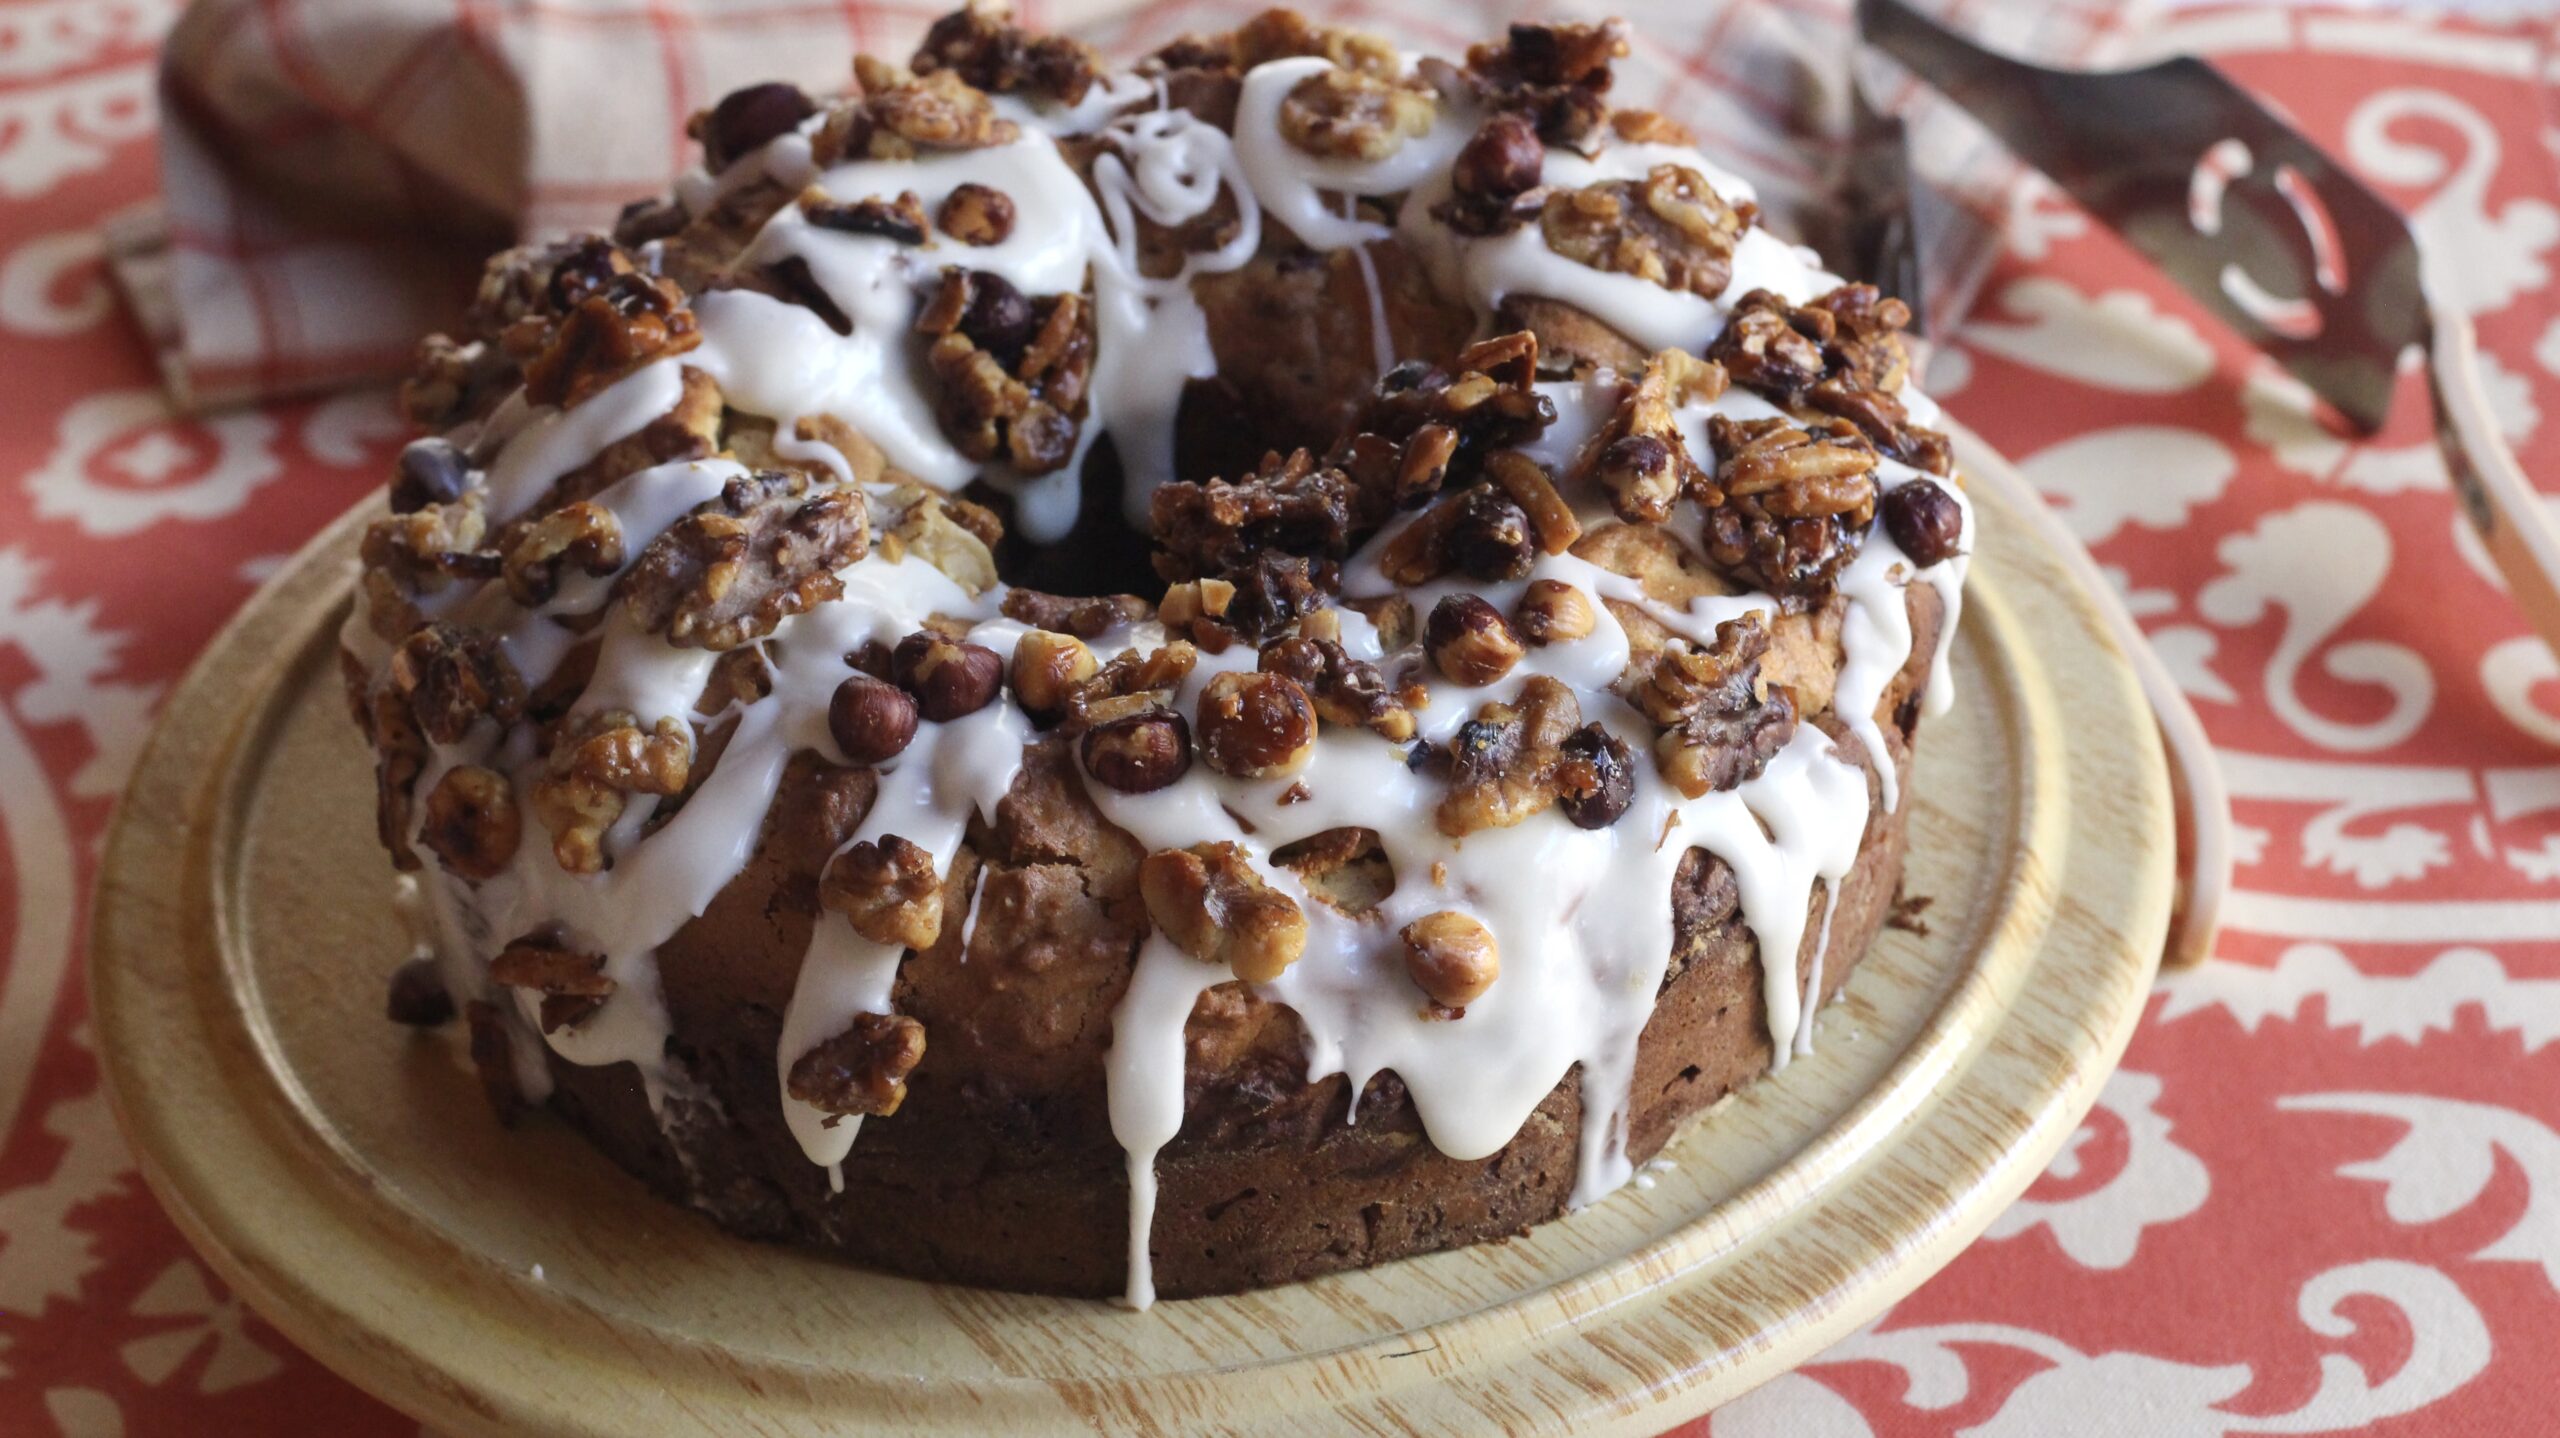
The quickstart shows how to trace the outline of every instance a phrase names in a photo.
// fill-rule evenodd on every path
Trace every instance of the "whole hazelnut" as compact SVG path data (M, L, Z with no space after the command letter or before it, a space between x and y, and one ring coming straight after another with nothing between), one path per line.
M853 765L876 765L898 755L912 742L918 721L917 703L898 687L857 671L839 684L830 701L828 720L831 735Z
M1188 725L1177 711L1149 706L1107 720L1086 731L1080 744L1084 768L1095 780L1117 791L1134 794L1153 792L1175 783L1187 772L1192 760Z
M1407 972L1417 986L1441 1009L1457 1011L1486 994L1499 975L1498 947L1492 934L1481 922L1460 912L1445 910L1430 914L1408 925L1401 931Z
M990 649L923 629L902 639L892 653L891 672L898 685L912 695L923 718L936 722L951 722L979 711L995 700L1001 690L1004 662Z
M1963 516L1957 501L1932 480L1914 478L1885 493L1881 503L1885 528L1894 542L1918 567L1927 568L1959 553L1963 538Z
M1535 539L1524 510L1504 493L1490 486L1479 486L1463 493L1446 535L1447 553L1458 570L1484 582L1508 582L1526 577L1537 556Z
M1583 829L1602 829L1614 824L1632 803L1634 776L1630 749L1596 721L1577 729L1559 744L1560 761L1557 773L1560 807L1571 822Z
M1318 715L1305 690L1289 676L1269 672L1217 674L1203 690L1196 716L1202 757L1214 771L1234 777L1256 779L1278 777L1301 769L1313 753Z
M782 81L749 85L722 98L699 125L696 137L704 148L706 168L715 172L795 128L817 111L814 101L794 85Z
M396 476L390 491L390 506L395 513L412 513L429 506L449 503L461 497L470 486L469 463L461 451L443 438L427 437L413 442L402 449L396 464Z
M442 1025L453 1017L456 1009L434 958L421 955L403 962L393 975L386 1001L387 1016L394 1022L421 1028Z
M1486 120L1458 153L1451 175L1452 186L1461 194L1475 197L1507 199L1535 187L1541 178L1545 149L1529 116L1516 111L1501 112Z
M1037 628L1022 635L1015 648L1009 670L1016 700L1026 713L1042 723L1053 723L1064 715L1072 688L1093 676L1100 666L1091 649L1074 636Z
M1523 640L1537 646L1577 641L1590 635L1596 627L1596 612L1582 590L1567 582L1550 579L1532 580L1515 608L1512 625Z
M1038 320L1029 300L1010 282L992 271L971 271L969 275L969 299L957 327L972 343L993 354L1010 369L1030 340Z
M1425 629L1425 646L1434 664L1455 683L1472 688L1491 684L1506 676L1525 654L1521 643L1499 611L1481 597L1470 594L1452 594L1441 599L1431 611Z

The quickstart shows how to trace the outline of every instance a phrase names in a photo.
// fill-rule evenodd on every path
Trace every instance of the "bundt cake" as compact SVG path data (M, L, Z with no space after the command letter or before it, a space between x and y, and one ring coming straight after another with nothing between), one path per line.
M1908 311L1764 229L1750 192L1669 118L1608 103L1620 25L1519 26L1451 63L1276 11L1110 71L1089 47L979 8L941 19L907 67L864 58L843 98L760 84L694 118L702 165L603 234L520 248L493 260L460 335L426 340L402 401L419 426L369 530L341 659L420 952L393 982L394 1018L465 1017L471 1058L501 1115L545 1104L628 1169L727 1227L923 1278L1133 1300L1237 1290L1513 1234L1619 1187L1685 1117L1802 1049L1895 897L1915 725L1945 694L1970 513L1899 336Z

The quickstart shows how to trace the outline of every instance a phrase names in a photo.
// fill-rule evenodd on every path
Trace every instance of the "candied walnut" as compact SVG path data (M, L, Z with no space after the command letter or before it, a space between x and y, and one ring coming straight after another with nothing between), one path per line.
M928 629L903 637L891 654L891 675L898 686L915 697L917 709L925 719L938 723L954 722L989 706L1001 692L1005 662L991 650L978 644L958 640Z
M1248 70L1274 59L1321 55L1338 67L1384 76L1401 73L1396 50L1382 37L1345 28L1318 25L1296 10L1276 7L1262 11L1227 37L1224 60L1238 70Z
M1910 479L1885 494L1881 502L1885 527L1892 540L1918 567L1927 568L1961 553L1965 520L1958 504L1941 486L1927 479Z
M1800 427L1790 420L1774 418L1736 422L1718 414L1709 418L1708 435L1720 459L1714 480L1695 491L1707 514L1703 540L1709 557L1737 578L1779 595L1811 595L1827 591L1856 556L1876 509L1875 452L1850 422L1835 419Z
M724 650L767 635L784 619L842 594L838 571L867 552L868 533L862 496L847 488L808 493L808 478L795 471L763 471L729 481L718 498L697 507L646 546L618 581L615 593L637 624L679 646Z
M477 582L500 574L501 557L485 544L489 537L482 492L472 490L451 503L432 504L370 522L359 544L359 557L366 570L368 595L378 599L370 626L387 642L396 643L421 620L407 596L435 593L456 582Z
M591 501L577 501L554 510L518 532L508 546L501 566L506 587L517 603L528 609L539 608L556 597L565 565L598 579L619 571L626 557L619 523L612 511Z
M822 164L852 158L882 160L909 159L922 151L979 149L1012 143L1020 134L1019 125L998 115L987 93L946 68L911 76L872 57L856 57L856 77L863 95L859 108L848 112L845 130L818 147Z
M1535 565L1538 549L1526 512L1497 487L1480 485L1445 495L1386 540L1379 553L1380 570L1392 581L1407 586L1426 584L1455 570L1483 582L1507 582L1525 578Z
M1524 112L1547 142L1587 149L1609 112L1604 96L1612 84L1612 61L1629 53L1625 22L1613 19L1599 24L1511 25L1503 43L1471 46L1461 80L1487 109Z
M555 936L535 932L510 941L489 964L489 980L503 986L534 991L544 995L539 1009L544 1033L578 1025L597 1011L616 988L614 980L604 974L605 955L574 950Z
M1135 595L1084 597L1061 596L1023 588L1007 589L1000 604L1003 615L1031 626L1086 640L1096 639L1115 628L1144 621L1153 613L1153 606Z
M940 935L943 917L942 881L930 852L900 836L893 834L855 844L834 859L821 874L818 897L824 906L844 915L858 934L872 942L919 950L930 948Z
M1400 931L1407 974L1436 1007L1432 1017L1459 1018L1465 1006L1483 997L1499 976L1499 948L1491 932L1474 917L1444 909L1412 922Z
M670 278L625 270L581 294L556 317L527 321L538 327L539 344L524 361L525 397L532 404L572 407L650 362L694 349L703 338L682 289ZM518 352L519 341L511 334L508 348Z
M1304 689L1287 675L1263 671L1219 673L1206 685L1199 700L1195 727L1203 760L1216 772L1239 778L1258 779L1279 777L1300 770L1313 755L1319 716Z
M1951 446L1943 433L1911 422L1898 394L1909 376L1909 356L1900 334L1911 321L1908 306L1868 285L1844 285L1804 306L1791 306L1775 293L1758 289L1741 297L1708 354L1724 363L1735 381L1800 414L1808 410L1851 421L1877 450L1931 473L1946 475L1952 470Z
M1579 587L1557 579L1532 580L1515 606L1511 626L1528 644L1540 646L1577 641L1593 633L1597 624L1596 610Z
M817 104L796 86L783 82L769 82L746 86L723 97L711 110L696 113L688 120L687 134L703 147L705 168L715 173L793 130L817 113Z
M1188 771L1192 758L1188 725L1179 712L1136 697L1109 702L1084 731L1078 751L1086 772L1097 782L1122 793L1149 793L1175 783Z
M1454 375L1418 361L1401 364L1383 376L1328 459L1353 483L1355 512L1361 525L1377 524L1395 511L1423 504L1439 491L1471 486L1483 477L1489 455L1535 440L1556 418L1553 400L1537 391L1538 345L1535 336L1518 330L1479 341L1457 355Z
M1299 685L1323 722L1367 728L1392 742L1400 743L1412 737L1416 725L1410 710L1390 692L1381 671L1372 663L1352 658L1338 640L1303 635L1278 639L1262 647L1257 664L1263 672L1285 675Z
M1484 687L1504 678L1526 653L1524 647L1500 612L1477 594L1452 594L1440 599L1431 612L1425 628L1425 645L1430 658L1443 674L1462 687Z
M1559 255L1597 270L1630 275L1670 289L1714 298L1730 283L1734 248L1754 215L1750 207L1727 204L1698 172L1677 164L1655 165L1642 181L1614 180L1549 194L1538 215L1546 246Z
M1150 917L1159 931L1194 958L1226 967L1239 979L1263 984L1278 979L1303 953L1307 931L1305 916L1296 902L1274 888L1254 869L1241 846L1233 843L1202 843L1186 849L1159 850L1148 855L1139 869L1139 886Z
M1576 730L1560 746L1561 760L1557 770L1558 804L1571 822L1584 829L1606 828L1621 818L1632 802L1634 777L1629 746L1595 721Z
M1094 358L1094 320L1089 302L1079 293L1027 299L998 275L953 267L945 270L937 295L918 314L916 329L933 337L926 358L937 380L936 414L945 436L968 457L983 461L1003 459L1023 476L1051 473L1071 460L1084 414Z
M1293 87L1280 106L1278 122L1282 135L1297 149L1317 157L1375 163L1396 154L1407 140L1429 132L1437 108L1430 92L1422 87L1370 73L1336 67L1310 74Z
M982 91L999 94L1023 93L1071 106L1081 101L1104 70L1100 55L1089 44L1063 36L1035 34L1013 23L1007 6L972 4L935 20L912 60L912 69L921 76L948 70Z
M522 822L509 780L501 773L476 765L460 765L446 771L426 797L418 841L436 855L450 872L471 881L484 881L506 871L520 846Z
M908 1080L926 1052L926 1028L913 1017L862 1012L840 1033L819 1043L793 1062L786 1079L789 1096L828 1114L821 1127L832 1127L845 1116L888 1117L898 1110L906 1096Z
M1587 441L1574 462L1574 485L1595 486L1608 494L1614 514L1630 523L1663 523L1683 492L1696 493L1705 478L1689 451L1677 421L1677 411L1686 404L1713 400L1723 392L1726 378L1719 367L1678 350L1663 350L1648 361L1638 383L1624 397L1609 421Z
M1140 700L1161 704L1191 673L1198 661L1198 647L1178 639L1157 649L1141 652L1133 649L1121 652L1088 679L1072 687L1067 696L1066 720L1070 728L1081 729L1128 711L1131 706L1121 701Z
M1047 725L1063 718L1074 690L1097 674L1100 662L1085 643L1069 634L1035 628L1019 637L1009 667L1016 701L1032 718Z
M836 232L881 237L906 245L921 245L931 232L918 195L908 190L891 199L875 195L850 202L836 200L816 185L803 190L798 201L802 214L811 226Z
M1639 708L1664 727L1655 742L1657 768L1667 782L1690 799L1730 789L1758 776L1768 762L1793 736L1799 719L1791 690L1763 682L1759 669L1770 647L1770 634L1758 611L1718 625L1714 644L1701 649L1678 643L1665 648L1636 696Z
M532 784L529 797L535 815L552 835L555 860L569 873L592 874L604 868L603 837L621 816L632 793L669 797L683 791L691 772L693 756L690 730L675 718L661 718L645 732L628 711L595 711L571 720L553 740L543 776Z
M389 684L368 694L364 727L376 757L376 812L378 838L399 871L419 869L420 862L409 843L415 784L430 757L428 742L419 729L406 697Z
M460 342L440 333L422 339L413 352L410 369L399 387L398 402L402 415L417 427L445 430L487 412L509 387L509 367L503 354L481 341Z
M1001 244L1012 234L1017 219L1013 201L1003 192L977 182L967 182L955 188L946 198L937 214L938 223L944 232L966 244L980 247Z
M387 670L392 692L400 696L424 736L442 744L460 743L479 719L487 717L504 726L521 714L525 698L524 684L494 636L435 622L412 633L393 653Z
M1166 579L1176 581L1244 572L1265 554L1280 553L1335 560L1348 555L1355 522L1353 489L1341 469L1320 466L1302 449L1284 458L1268 454L1253 474L1234 481L1174 482L1157 487L1150 501L1151 530L1156 540L1155 567Z
M880 540L881 555L896 564L911 554L925 560L973 595L985 592L999 582L990 541L973 524L1000 535L991 515L975 504L938 495L919 485L903 485L891 495L889 503L903 506L899 519Z
M904 752L915 736L919 716L916 701L896 685L857 671L841 682L830 698L828 731L851 764L877 765Z
M422 954L404 961L395 971L386 995L385 1014L391 1021L412 1027L427 1028L439 1026L454 1017L455 1007L436 960L430 956Z
M1615 110L1609 117L1611 129L1616 139L1631 144L1656 144L1694 148L1698 143L1697 137L1687 126L1657 111L1633 108Z
M1567 687L1548 676L1529 678L1514 704L1487 703L1459 731L1448 750L1450 787L1434 814L1438 829L1453 838L1481 830L1514 825L1542 811L1560 797L1559 776L1562 743L1582 722L1578 701Z

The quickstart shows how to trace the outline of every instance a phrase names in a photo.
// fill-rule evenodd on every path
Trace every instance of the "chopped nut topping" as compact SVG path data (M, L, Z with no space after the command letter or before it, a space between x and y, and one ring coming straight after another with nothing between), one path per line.
M1117 627L1145 621L1153 612L1153 607L1134 595L1087 597L1061 596L1018 587L1006 590L1000 610L1007 617L1034 627L1091 641Z
M1725 364L1735 381L1800 414L1808 410L1849 420L1879 451L1936 475L1952 473L1952 450L1945 434L1910 422L1898 394L1908 374L1909 358L1900 333L1910 323L1909 307L1867 285L1845 285L1804 306L1791 306L1775 293L1759 289L1742 296L1708 354Z
M404 700L420 731L439 744L460 743L479 719L487 717L502 725L512 722L522 710L525 694L523 683L495 637L436 622L413 632L393 653L387 672L392 690Z
M1557 771L1558 804L1572 823L1584 829L1602 829L1615 823L1631 805L1633 794L1632 756L1627 745L1597 722L1586 724L1565 739L1560 747L1562 758Z
M1500 973L1498 946L1491 932L1478 920L1456 911L1441 910L1415 921L1400 930L1407 973L1435 1006L1434 1018L1458 1018L1466 1007L1488 992Z
M1550 193L1540 212L1540 226L1549 248L1561 256L1601 271L1625 274L1671 289L1714 298L1730 283L1733 250L1752 219L1752 209L1727 204L1694 169L1666 163L1654 167L1643 181L1616 180Z
M1024 476L1052 473L1072 458L1084 413L1094 357L1094 324L1090 304L1078 293L1027 299L997 274L946 268L938 292L917 317L916 330L934 337L926 357L938 381L937 416L947 438L968 457L982 461L1003 459Z
M503 774L477 765L459 765L445 772L426 798L418 842L436 854L450 872L468 880L484 881L504 872L512 862L520 844L522 822L509 781Z
M1264 672L1288 676L1305 692L1322 722L1366 728L1393 742L1401 743L1413 736L1415 725L1412 713L1389 693L1381 671L1374 664L1353 659L1337 640L1303 635L1275 640L1261 648L1258 667Z
M880 839L855 844L836 857L820 875L819 895L822 905L843 914L858 934L873 942L920 950L930 948L940 935L943 917L942 881L928 850L892 833Z
M1319 721L1315 708L1302 686L1286 675L1265 671L1220 673L1210 680L1200 696L1195 727L1203 760L1215 771L1238 778L1259 779L1278 777L1301 769L1312 755Z
M661 718L646 732L629 712L618 710L589 713L570 722L552 743L544 776L532 785L529 796L534 813L552 835L555 860L569 873L592 874L604 868L603 835L621 816L632 793L668 796L682 792L692 771L692 739L686 726L674 718Z
M1360 521L1365 525L1425 502L1436 491L1466 487L1481 479L1487 455L1532 441L1555 421L1553 401L1537 391L1538 348L1535 336L1520 330L1473 343L1455 359L1455 375L1412 361L1384 375L1330 458L1353 482Z
M1297 451L1285 458L1269 454L1254 473L1234 481L1174 482L1157 487L1150 501L1151 529L1157 542L1156 569L1171 581L1243 573L1261 556L1274 552L1337 560L1349 554L1354 523L1354 501L1350 483L1340 469L1318 466L1306 451Z
M1073 692L1097 673L1100 665L1091 648L1073 635L1035 628L1019 637L1009 666L1016 701L1025 712L1042 724L1053 724L1065 716Z
M938 213L938 221L943 231L966 244L981 247L1001 244L1012 234L1017 219L1013 201L1003 192L975 182L967 182L955 188L945 200Z
M596 578L618 572L626 557L619 523L611 511L591 501L577 501L550 512L516 534L503 559L503 574L510 596L527 609L538 609L556 596L565 565Z
M915 696L917 709L925 719L938 723L954 722L987 707L1000 695L1005 663L991 649L922 629L903 638L892 652L892 675L899 687Z
M1436 811L1436 824L1443 833L1457 838L1484 829L1515 825L1543 810L1559 798L1560 745L1582 722L1578 701L1568 687L1545 675L1527 680L1515 704L1488 703L1461 729L1450 747L1450 789Z
M1586 149L1607 115L1605 95L1612 83L1611 61L1629 53L1625 22L1612 20L1599 24L1511 25L1505 42L1471 47L1462 79L1487 109L1519 111L1529 116L1545 141Z
M1705 542L1709 557L1736 577L1779 595L1824 593L1855 558L1876 509L1875 452L1850 422L1834 419L1802 427L1780 418L1735 422L1719 414L1708 419L1708 435L1720 459L1714 481L1696 492L1706 509Z
M1315 156L1375 163L1396 154L1408 139L1428 133L1437 107L1427 88L1366 72L1336 67L1310 74L1293 87L1279 110L1280 133L1296 148Z
M843 587L837 571L864 555L869 543L864 504L859 492L833 488L810 494L808 478L796 471L761 471L725 484L721 497L701 505L649 543L617 583L616 594L643 630L662 633L677 646L725 650L769 634L783 619L840 596Z
M1244 639L1258 642L1318 613L1339 580L1338 569L1328 560L1313 560L1297 555L1263 554L1233 578L1235 594L1219 621Z
M1426 623L1425 642L1429 656L1442 673L1464 688L1485 687L1506 676L1526 652L1502 614L1480 596L1454 593L1439 600Z
M360 542L359 555L365 571L369 627L386 642L396 644L424 620L410 597L439 592L455 583L484 580L501 573L500 555L484 545L488 537L482 493L475 490L450 503L433 504L370 522Z
M604 278L570 287L558 311L530 317L508 332L507 349L522 356L526 400L537 405L573 406L654 360L694 349L703 338L682 289L669 278L638 272L617 248L600 239L591 243L613 252L613 266ZM559 277L578 273L565 264L555 277L554 292L563 290Z
M410 370L401 383L398 399L401 414L420 429L446 429L488 412L508 386L507 358L492 345L476 341L465 343L437 333L421 341L413 353Z
M514 939L489 963L489 980L503 986L538 991L544 996L540 1006L541 1026L545 1034L578 1025L598 1010L617 987L604 973L605 955L575 951L553 936L536 933Z
M908 1080L926 1052L926 1028L911 1016L858 1013L845 1031L818 1044L793 1063L786 1082L792 1098L830 1114L821 1127L831 1127L843 1116L887 1117L896 1113L906 1096Z
M1798 717L1792 694L1785 686L1763 684L1759 667L1770 646L1770 635L1757 610L1719 625L1714 645L1701 649L1678 645L1666 647L1637 695L1638 706L1664 727L1655 744L1657 766L1665 779L1689 799L1733 788L1755 777L1795 733Z
M1484 582L1507 582L1524 578L1535 564L1538 548L1525 511L1497 487L1478 485L1442 497L1387 541L1379 555L1381 570L1390 580L1409 586L1427 583L1454 570Z
M1624 398L1610 420L1585 445L1575 461L1575 485L1596 485L1609 495L1613 511L1628 523L1662 523L1684 491L1695 493L1705 480L1680 431L1675 412L1685 404L1713 400L1726 388L1722 369L1679 350L1664 350L1650 359L1637 385Z
M1074 686L1068 694L1066 709L1067 727L1080 729L1129 711L1131 706L1117 701L1136 700L1157 704L1169 701L1171 692L1187 678L1197 664L1199 650L1189 642L1177 640L1155 650L1125 650L1100 668L1092 677Z
M1160 850L1148 855L1139 869L1140 890L1157 930L1196 959L1226 967L1239 979L1263 984L1278 979L1303 953L1308 925L1298 904L1274 888L1254 870L1241 846L1231 843L1203 843L1187 849Z
M1012 23L1005 6L972 4L935 20L911 64L920 76L948 70L982 91L998 94L1024 93L1072 107L1083 99L1104 69L1100 54L1082 41L1056 35L1036 35Z
M802 193L799 202L802 214L811 225L825 230L886 238L907 245L921 245L931 232L919 198L913 191L902 192L893 200L874 195L849 203L836 200L814 185Z
M841 682L830 698L829 732L852 765L877 765L905 751L915 735L919 712L915 700L896 685L857 671Z
M1551 555L1566 553L1580 537L1583 530L1569 503L1562 498L1545 466L1517 451L1507 450L1490 455L1485 462L1485 475L1520 507L1528 520L1539 552Z
M1002 531L992 515L980 505L932 492L919 484L900 485L887 502L900 508L900 516L881 541L881 552L894 563L911 554L934 566L972 595L984 593L999 581L991 547Z
M813 148L822 165L851 159L908 160L925 150L969 150L1009 144L1020 136L1018 124L997 114L987 94L947 68L911 76L870 56L856 57L856 77L862 93L861 103L831 117Z
M687 123L688 134L703 146L705 167L714 174L796 128L818 111L815 102L796 86L778 81L748 86L728 94L710 110L694 114Z
M1173 583L1158 606L1158 620L1170 631L1190 631L1205 624L1215 624L1225 616L1237 593L1234 583L1216 577Z
M1539 646L1581 640L1596 630L1597 618L1593 606L1580 588L1557 579L1532 580L1516 606L1512 618L1513 628L1526 643Z

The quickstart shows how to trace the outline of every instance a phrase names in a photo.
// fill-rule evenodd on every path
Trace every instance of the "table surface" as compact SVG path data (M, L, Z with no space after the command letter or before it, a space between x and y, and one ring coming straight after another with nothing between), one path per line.
M2311 424L2299 393L2059 199L2029 193L2005 216L2012 252L1934 374L1936 393L2022 464L2111 570L2223 750L2241 831L2239 886L2214 960L2165 981L2123 1067L2066 1153L1989 1235L1880 1322L1687 1433L1732 1438L1926 1434L2514 1433L2547 1431L2560 1394L2560 670L2510 607L2458 520L2414 390L2383 436L2348 445ZM384 396L348 395L194 422L172 418L102 275L97 226L153 189L151 47L175 0L0 0L0 414L0 706L0 1433L408 1434L415 1429L289 1347L207 1274L141 1186L100 1094L77 958L98 835L159 702L217 626L298 542L374 484L402 435ZM2452 289L2480 325L2489 385L2525 464L2560 495L2559 30L2320 9L2181 11L2173 41L2217 55L2417 217Z

